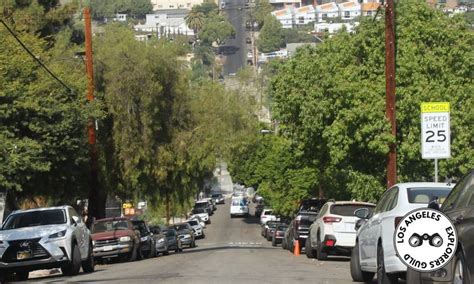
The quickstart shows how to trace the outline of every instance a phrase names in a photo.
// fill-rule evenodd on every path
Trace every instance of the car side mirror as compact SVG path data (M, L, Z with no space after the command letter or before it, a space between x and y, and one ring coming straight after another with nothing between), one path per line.
M354 214L355 216L361 219L369 219L370 212L368 208L360 208L356 210L355 209Z
M439 198L437 196L433 196L435 197L432 197L428 205L428 208L432 209L437 210L439 211L440 209Z
M73 225L76 226L77 226L77 223L79 223L79 217L75 216L72 216L71 219Z

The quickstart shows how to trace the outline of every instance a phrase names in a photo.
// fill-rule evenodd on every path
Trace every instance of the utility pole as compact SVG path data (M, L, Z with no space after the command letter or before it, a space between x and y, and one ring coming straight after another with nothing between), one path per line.
M90 179L89 184L90 188L88 200L88 219L87 221L88 225L92 224L94 218L105 218L105 212L100 208L105 206L100 206L102 198L99 192L98 171L98 155L96 145L95 120L91 117L88 122L88 136L90 159ZM85 39L86 69L88 82L87 97L88 102L92 102L94 99L94 81L93 68L92 37L91 24L90 9L87 7L84 8L85 34Z
M394 15L395 13L394 0L386 0L385 19L385 49L386 55L385 66L386 88L386 116L390 122L391 126L391 134L396 138L396 112L395 105L396 107L395 89L396 85L395 78L395 57L396 53L395 48L395 19ZM397 182L397 176L396 145L396 141L390 145L387 162L387 188L389 188Z

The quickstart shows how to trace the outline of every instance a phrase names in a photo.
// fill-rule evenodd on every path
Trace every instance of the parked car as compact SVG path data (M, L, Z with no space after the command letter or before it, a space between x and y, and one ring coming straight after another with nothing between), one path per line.
M23 281L28 279L30 271L41 269L60 268L65 275L77 275L82 265L83 272L93 272L95 267L92 251L92 241L90 232L74 208L66 206L13 211L5 221L0 232L0 278L0 282L12 280Z
M198 221L202 228L206 228L206 222L197 215L191 215L189 218L189 220L194 220Z
M161 252L164 256L169 254L168 241L165 232L166 228L161 226L150 226L149 228L152 233L155 240L155 251L158 256Z
M376 272L377 274L377 279L383 283L396 283L400 276L404 277L406 272L406 267L400 260L396 254L393 242L393 237L395 229L402 217L412 210L424 207L426 207L431 199L436 195L443 202L453 186L441 183L401 183L393 186L384 193L371 214L368 208L362 208L355 211L355 215L360 218L367 221L361 225L357 233L356 243L351 255L351 275L354 281L366 282L371 280Z
M325 260L328 255L351 255L352 248L355 246L356 234L355 224L358 218L354 215L354 211L360 208L368 208L370 213L374 210L375 204L362 202L346 201L329 201L321 208L315 221L310 227L310 234L306 240L305 251L308 258L312 258L316 257L319 260Z
M274 221L270 221L266 223L261 225L261 235L265 238L267 238L268 234L268 233L270 226L274 227L280 222Z
M216 204L225 204L225 199L223 195L221 194L212 194L212 199L214 199Z
M420 283L453 283L466 284L474 282L474 223L474 169L467 174L456 185L450 193L439 210L449 217L455 225L458 237L458 242L456 255L444 268L428 273L421 273L408 268L407 273L407 283L412 283L416 284Z
M263 209L262 213L260 215L260 224L264 224L269 221L278 221L279 217L278 219L276 215L273 215L273 210L271 209Z
M201 201L196 201L196 202L193 209L205 209L209 215L210 216L212 215L214 210L207 200L199 200Z
M141 220L133 220L132 223L134 225L134 229L138 231L139 231L140 237L140 248L141 252L140 252L142 256L149 258L156 256L156 242L152 232L149 229L145 222Z
M237 215L241 216L245 216L245 217L249 215L248 199L245 197L233 197L231 201L230 212L230 217L232 218Z
M172 225L174 226L172 227L176 230L182 246L187 246L191 248L195 248L195 239L193 231L191 227L188 223L180 223Z
M318 198L312 198L308 199L305 199L300 201L300 205L298 211L298 212L303 211L310 212L319 213L319 211L322 207L327 201L326 199Z
M263 212L264 208L264 203L263 199L257 199L254 201L255 205L255 217L261 217L261 213Z
M212 209L214 212L217 209L216 202L213 198L204 198L206 199L202 199L208 201L209 205Z
M207 224L210 224L211 222L211 220L209 216L208 211L206 208L195 208L191 211L192 215L191 218L193 218L193 216L197 216L203 221Z
M274 221L272 222L267 222L268 226L268 229L266 231L266 240L268 241L272 241L273 235L275 231L276 227L279 223L278 221Z
M193 231L195 239L196 238L204 238L205 236L204 231L202 227L197 220L189 220L187 221L186 221L191 227Z
M249 44L253 43L252 42L251 38L247 37L246 39L246 43Z
M300 249L303 248L306 242L306 238L308 237L310 225L316 220L317 212L307 211L300 211L295 218L291 221L287 230L285 233L285 240L286 248L293 253L294 252L295 242L298 241Z
M140 241L139 232L135 230L133 225L130 219L121 217L116 218L108 218L97 220L92 224L91 230L92 234L94 258L100 262L104 259L117 258L117 257L126 259L129 261L135 261L140 255Z
M277 244L281 243L284 237L285 231L287 230L288 226L288 225L283 223L279 223L276 227L273 234L272 239L272 246L277 246Z
M182 251L183 247L181 243L181 241L176 230L175 231L174 227L170 227L163 231L163 232L165 235L167 240L168 252L172 250L174 250L176 254L177 253L181 251Z

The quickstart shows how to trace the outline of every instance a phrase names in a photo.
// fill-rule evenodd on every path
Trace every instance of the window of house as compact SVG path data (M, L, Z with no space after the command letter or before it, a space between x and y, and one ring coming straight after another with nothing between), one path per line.
M325 20L327 19L328 15L324 13L322 15L322 19Z
M305 20L304 17L299 17L298 20L299 18L299 23L302 24L304 24Z
M171 9L174 8L174 5L169 5L170 10Z
M163 6L162 5L158 5L158 8L163 8Z
M345 19L346 18L350 18L350 11L345 11L344 14Z
M367 11L367 16L372 16L372 11Z

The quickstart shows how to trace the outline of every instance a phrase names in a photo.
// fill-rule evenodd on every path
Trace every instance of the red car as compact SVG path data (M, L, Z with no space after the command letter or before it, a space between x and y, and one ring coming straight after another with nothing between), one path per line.
M93 247L94 259L100 263L105 259L119 258L128 260L129 261L135 261L140 255L140 241L139 232L135 230L132 221L126 218L117 217L119 218L109 218L97 220L94 222L91 228Z

